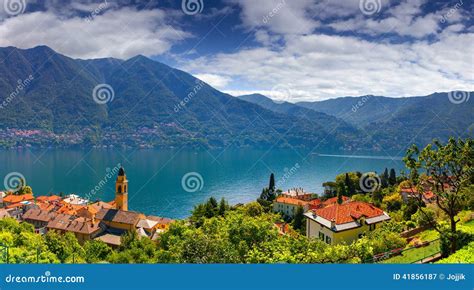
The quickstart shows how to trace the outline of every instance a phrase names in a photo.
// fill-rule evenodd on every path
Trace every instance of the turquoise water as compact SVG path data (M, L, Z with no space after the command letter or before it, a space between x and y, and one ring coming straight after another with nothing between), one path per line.
M394 168L398 171L404 167L400 158L381 154L347 155L339 153L335 154L317 154L289 149L269 150L237 149L216 151L168 150L151 149L147 150L61 150L57 149L41 150L31 150L26 149L15 151L0 151L0 177L2 181L9 172L20 172L37 195L62 192L66 194L75 193L84 196L95 188L99 189L97 194L92 195L91 199L112 200L114 196L115 175L111 180L106 177L108 172L113 172L119 162L124 166L129 182L129 208L143 213L176 218L182 218L188 216L194 205L204 201L211 196L218 198L224 197L232 204L248 202L257 199L263 187L267 186L270 173L274 172L277 186L284 190L294 187L302 187L309 192L322 193L322 182L334 179L337 174L354 170L364 172L371 171L382 172L385 167ZM182 179L188 172L190 176L186 191L182 184Z

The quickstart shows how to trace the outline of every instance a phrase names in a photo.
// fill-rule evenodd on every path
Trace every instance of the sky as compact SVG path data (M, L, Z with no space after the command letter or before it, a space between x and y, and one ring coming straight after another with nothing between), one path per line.
M140 54L188 72L220 90L233 95L260 93L281 101L313 101L346 96L377 95L393 97L420 96L438 92L461 90L474 92L474 0L400 0L224 0L220 1L200 0L119 0L115 1L67 0L0 0L0 47L11 46L23 48L45 45L69 57L85 59L110 57L127 59Z

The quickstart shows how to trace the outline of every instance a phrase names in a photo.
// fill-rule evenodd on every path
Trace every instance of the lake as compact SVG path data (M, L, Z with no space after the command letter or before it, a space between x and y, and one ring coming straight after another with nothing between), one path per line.
M255 149L200 150L196 151L187 149L108 150L103 149L83 150L59 149L16 150L0 151L0 176L2 180L11 172L20 172L32 188L36 196L51 193L74 193L84 196L95 188L99 191L90 199L112 200L114 196L115 177L106 178L116 172L118 164L122 164L125 169L129 183L129 209L149 214L175 218L187 217L194 206L212 196L218 199L224 197L232 204L249 202L255 200L261 192L262 188L268 186L269 175L272 171L275 175L277 187L284 190L295 187L302 187L308 192L322 193L322 182L334 179L337 174L355 170L363 172L374 171L381 173L385 167L394 168L399 172L404 166L401 158L380 154L347 155L342 153L334 154L319 154L289 149L259 150Z

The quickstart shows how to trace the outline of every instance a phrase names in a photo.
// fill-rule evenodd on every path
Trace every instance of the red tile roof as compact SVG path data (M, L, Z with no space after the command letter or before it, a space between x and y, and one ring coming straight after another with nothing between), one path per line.
M3 198L3 201L6 203L19 203L23 201L32 201L34 198L32 194L17 195L11 194Z
M38 196L36 199L36 201L43 202L51 202L63 200L62 199L60 196L54 195L50 195L52 196Z
M287 197L286 197L281 196L277 197L275 201L279 203L289 204L294 205L300 206L304 206L308 205L308 202L299 199Z
M318 209L314 211L317 215L329 221L333 221L337 224L342 224L346 223L351 222L362 217L369 218L379 216L384 214L382 210L370 204L363 202L356 201L348 202L347 203L330 205L324 208Z
M321 203L325 206L332 205L332 204L336 204L338 201L338 197L333 197L328 199ZM342 196L342 201L345 202L350 200L350 198L346 196Z

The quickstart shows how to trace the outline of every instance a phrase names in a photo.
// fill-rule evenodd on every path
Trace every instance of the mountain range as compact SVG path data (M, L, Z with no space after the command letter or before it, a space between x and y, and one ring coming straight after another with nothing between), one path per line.
M313 149L387 149L401 149L412 143L426 144L433 138L445 139L450 136L466 136L473 133L472 100L459 104L450 103L447 93L436 93L427 97L393 98L366 96L353 98L347 97L319 102L289 103L277 103L262 95L252 95L235 97L222 92L187 73L140 55L127 60L110 58L85 60L71 58L56 52L44 45L28 49L20 49L13 47L0 48L0 147L37 146L67 147L116 146L145 147L203 147L207 148L246 147L270 148L275 147L301 147Z

